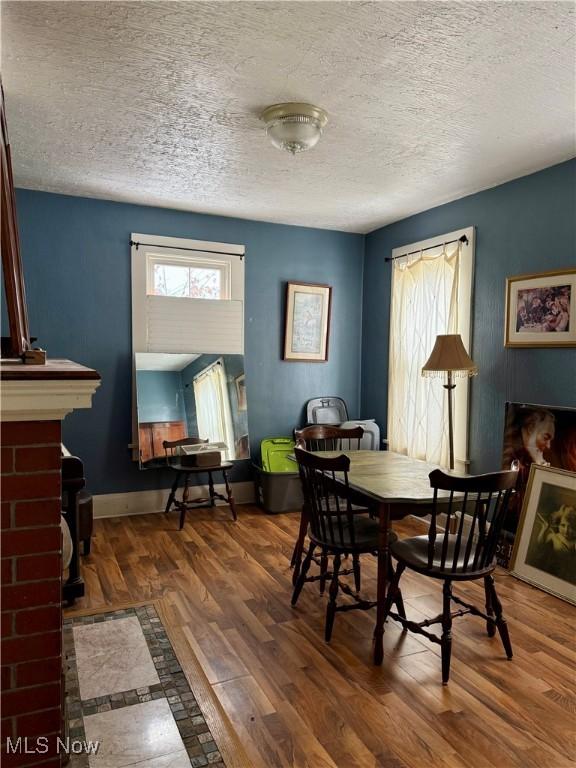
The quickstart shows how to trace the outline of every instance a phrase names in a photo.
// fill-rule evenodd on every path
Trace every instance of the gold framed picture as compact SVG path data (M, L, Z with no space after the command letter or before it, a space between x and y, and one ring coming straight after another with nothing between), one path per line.
M553 347L576 346L576 269L565 269L535 274L520 275L507 278L506 285L505 347Z
M326 285L294 282L287 282L284 354L283 359L289 361L326 362L328 358L328 347L330 324L331 298L332 288Z
M532 464L519 525L511 561L511 573L516 577L576 605L576 473L547 466Z

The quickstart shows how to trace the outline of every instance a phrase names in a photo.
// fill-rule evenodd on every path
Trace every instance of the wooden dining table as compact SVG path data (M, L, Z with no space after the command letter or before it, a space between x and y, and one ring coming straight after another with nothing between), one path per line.
M374 632L374 663L379 666L383 660L384 606L387 587L389 548L389 528L392 519L406 516L410 514L425 515L430 512L433 501L433 490L430 486L429 474L439 466L390 451L345 450L343 451L320 451L314 453L320 456L330 458L345 454L350 460L348 479L349 487L359 495L353 502L376 509L379 520L379 544L377 562L377 581L376 624ZM438 499L449 496L448 492L438 491Z

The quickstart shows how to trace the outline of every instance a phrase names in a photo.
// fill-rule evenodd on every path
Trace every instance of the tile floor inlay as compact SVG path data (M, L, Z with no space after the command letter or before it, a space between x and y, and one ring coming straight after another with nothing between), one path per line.
M138 619L134 616L113 621L95 624L74 626L73 631L81 698L86 699L95 698L121 690L128 690L145 687L159 683L159 679Z
M158 700L152 700L115 710L108 710L84 717L84 725L87 739L93 742L98 741L101 745L97 755L90 757L90 765L96 768L123 768L150 758L155 758L179 752L185 748L166 697Z
M66 689L70 739L101 741L97 755L74 755L69 765L73 768L123 768L130 765L140 768L224 768L224 763L196 700L173 650L165 629L153 605L64 620L64 645L67 664ZM109 639L114 648L118 648L118 638L122 638L122 657L129 668L127 675L113 659L110 671L98 656L112 657L106 644ZM93 692L86 674L98 676L105 683L106 693L82 698L85 691ZM149 681L135 688L125 686L136 679ZM143 655L142 638L149 658ZM133 643L136 650L133 654L130 649ZM89 642L92 635L94 646Z

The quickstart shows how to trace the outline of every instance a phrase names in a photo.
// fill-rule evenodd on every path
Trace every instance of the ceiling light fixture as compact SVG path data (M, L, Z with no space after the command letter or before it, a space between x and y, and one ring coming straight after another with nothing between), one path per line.
M312 104L295 102L271 105L262 112L260 118L266 125L266 133L275 147L289 152L293 155L310 149L318 143L328 119L326 111Z

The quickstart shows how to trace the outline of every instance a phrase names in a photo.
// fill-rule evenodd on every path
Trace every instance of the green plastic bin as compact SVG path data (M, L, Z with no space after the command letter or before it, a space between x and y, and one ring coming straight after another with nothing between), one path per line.
M272 437L261 440L261 453L262 467L254 466L256 477L256 496L260 505L269 513L277 513L291 511L300 511L303 503L300 480L296 464L293 458L295 444L291 437Z
M294 458L295 441L289 437L271 437L261 440L261 451L262 469L268 472L278 473L289 472L294 473L297 469Z

